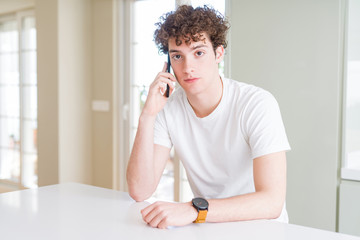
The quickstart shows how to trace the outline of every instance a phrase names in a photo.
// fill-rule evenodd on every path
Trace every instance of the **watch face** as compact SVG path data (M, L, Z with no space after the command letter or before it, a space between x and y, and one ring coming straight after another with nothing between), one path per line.
M207 210L208 208L208 203L205 199L201 198L194 198L192 201L193 205L200 210Z

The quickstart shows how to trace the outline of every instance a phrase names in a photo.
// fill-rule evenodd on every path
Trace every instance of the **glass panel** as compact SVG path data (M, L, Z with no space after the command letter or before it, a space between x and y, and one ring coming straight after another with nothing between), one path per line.
M182 163L180 162L180 199L181 202L186 202L191 201L192 198L194 198L194 196L189 184L185 169Z
M345 127L345 160L344 167L352 169L360 170L360 94L359 96L360 88L360 24L359 26L360 18L360 1L350 0L349 5L347 44L347 50L346 89L345 96L346 100Z
M3 117L19 117L19 107L20 109L19 100L19 86L1 86L0 84L0 116Z
M37 151L37 121L30 121L27 120L23 121L23 151L26 153L36 153Z
M164 171L157 188L156 191L153 196L158 199L168 201L174 201L174 164L173 162L170 158L167 163Z
M0 51L0 84L19 84L19 67L18 63L19 61L18 57L18 53L1 53Z
M22 62L23 60L22 73L23 83L27 84L31 84L36 85L37 83L37 60L36 51L32 50L21 53L23 54L22 55Z
M12 21L0 22L0 53L9 52L14 52L18 51L18 39L17 22L14 20L10 20Z
M4 179L12 181L17 182L19 181L20 163L20 154L18 150L5 149L1 148L0 149L0 179Z
M25 86L27 87L23 87L23 113L24 118L29 119L37 119L37 86Z
M159 56L158 50L153 40L154 32L156 28L155 24L164 13L174 10L175 6L175 1L163 0L153 0L151 1L136 1L134 5L135 12L134 13L134 41L133 50L135 62L134 63L134 79L133 83L140 86L149 86L158 72L162 70L164 62L167 60L166 56Z
M20 126L19 119L13 118L0 118L0 133L1 131L0 138L0 147L2 147L14 149L19 149L20 145Z
M24 186L29 188L33 188L37 187L37 154L24 154L23 157L23 170L22 181Z
M25 17L23 20L22 24L23 28L22 31L23 36L22 49L25 50L35 50L36 48L36 37L35 18L33 17Z
M4 22L0 23L0 179L5 179L15 181L19 181L20 172L22 173L24 186L29 187L35 187L37 183L37 145L37 86L36 41L35 17L26 17L22 19L21 59L22 65L19 71L19 36L17 24L17 20ZM22 144L22 150L23 162L22 169L20 169L20 144ZM20 124L20 104L21 104L22 114L23 120ZM20 70L23 84L20 92ZM20 103L20 95L18 94L22 94L22 102ZM22 130L20 134L20 125ZM22 137L20 142L20 136Z

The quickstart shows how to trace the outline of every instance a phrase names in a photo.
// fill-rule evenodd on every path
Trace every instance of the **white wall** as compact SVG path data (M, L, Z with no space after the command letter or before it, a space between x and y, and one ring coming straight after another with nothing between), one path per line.
M60 178L60 182L80 182L90 184L92 183L92 113L91 109L92 89L92 17L92 2L87 0L60 0L58 3L58 35L59 79L58 85L59 103L59 139L60 159L59 164Z
M71 181L91 184L93 175L92 168L92 114L91 110L92 70L92 52L91 45L92 31L91 24L92 2L87 0L36 0L35 9L37 28L37 46L38 56L37 60L38 74L38 126L39 186Z
M93 28L92 38L93 40L93 78L92 82L93 86L92 95L94 100L104 100L110 102L110 109L112 109L113 104L113 76L114 56L115 52L113 43L114 39L113 16L113 0L93 0L93 22L92 20ZM118 146L113 146L113 136L114 132L113 127L113 114L111 110L108 112L93 112L92 116L93 122L93 127L92 131L93 137L92 141L94 147L92 151L93 157L93 166L94 170L93 175L93 184L97 186L111 188L113 187L113 147L120 147Z
M339 148L340 139L339 134L341 94L340 62L341 58L340 45L340 0L304 0L300 1L278 0L231 0L231 61L232 77L237 80L253 84L264 88L273 93L279 103L287 133L292 149L287 155L288 159L288 176L287 207L291 223L336 231L336 225Z
M36 0L0 0L0 14L7 14L7 13L25 9L32 8L34 7L35 1Z
M37 35L37 65L38 87L38 178L38 184L41 186L59 183L59 130L58 126L59 122L58 84L59 80L58 75L58 14L57 0L36 0L35 8Z

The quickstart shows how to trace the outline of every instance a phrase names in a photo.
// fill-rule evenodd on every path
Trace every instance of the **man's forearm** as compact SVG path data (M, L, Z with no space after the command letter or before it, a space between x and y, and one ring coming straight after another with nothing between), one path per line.
M140 201L150 197L156 187L156 183L154 165L153 154L154 150L153 137L153 132L155 117L150 115L142 114L139 119L138 129L136 135L132 151L128 165L127 172L127 180L129 189L129 193L135 200Z
M261 219L273 219L280 216L284 202L285 197L281 198L269 192L256 192L243 195L222 199L212 199L208 200L209 204L208 213L206 218L206 222L222 222L237 221ZM196 218L198 213L192 205L191 202L183 203L161 202L155 202L142 210L141 213L144 220L147 223L152 227L165 228L169 226L182 226L192 223Z
M247 194L244 195L236 196L224 199L212 199L208 200L209 204L209 208L206 220L208 222L217 222L240 221L244 220L267 219L274 219L280 216L283 206L285 199L285 195L281 195L273 194L266 192L255 192Z

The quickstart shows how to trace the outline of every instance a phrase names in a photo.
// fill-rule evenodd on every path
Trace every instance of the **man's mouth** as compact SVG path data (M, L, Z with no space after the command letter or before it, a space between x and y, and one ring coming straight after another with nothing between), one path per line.
M198 78L190 78L183 80L187 83L191 83L196 81L200 79Z

